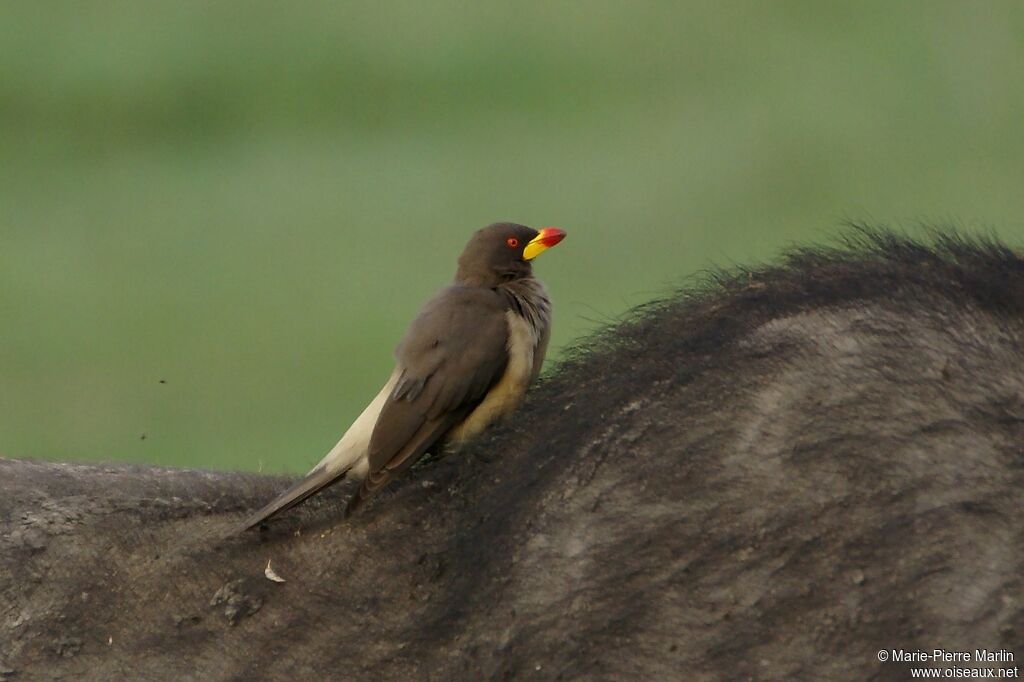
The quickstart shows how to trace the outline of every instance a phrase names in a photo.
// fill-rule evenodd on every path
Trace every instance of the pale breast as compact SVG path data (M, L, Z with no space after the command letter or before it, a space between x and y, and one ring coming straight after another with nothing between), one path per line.
M465 420L448 435L448 442L457 445L477 435L496 419L512 411L520 404L527 389L534 376L534 360L539 340L539 331L522 316L511 310L505 313L509 331L507 345L509 360L501 379L492 387L483 400Z

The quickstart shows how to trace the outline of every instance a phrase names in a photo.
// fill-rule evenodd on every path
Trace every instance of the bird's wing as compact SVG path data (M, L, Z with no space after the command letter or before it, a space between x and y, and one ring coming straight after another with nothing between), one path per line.
M371 437L368 455L369 472L353 504L353 508L414 462L450 430L464 419L500 379L508 363L508 325L505 314L506 307L501 297L491 290L463 287L451 287L427 304L413 323L398 348L397 355L400 374L393 391L383 406Z

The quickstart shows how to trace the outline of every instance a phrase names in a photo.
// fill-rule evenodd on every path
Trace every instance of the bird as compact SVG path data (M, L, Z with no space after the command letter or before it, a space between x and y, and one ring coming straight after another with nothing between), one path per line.
M502 221L475 231L458 259L455 279L422 306L395 350L396 365L383 387L322 460L304 477L242 522L240 531L262 525L267 519L300 503L325 488L349 476L362 481L345 509L346 518L427 452L459 447L520 405L529 386L539 375L550 339L552 306L544 285L533 275L532 260L564 239L566 232L556 227L534 228Z

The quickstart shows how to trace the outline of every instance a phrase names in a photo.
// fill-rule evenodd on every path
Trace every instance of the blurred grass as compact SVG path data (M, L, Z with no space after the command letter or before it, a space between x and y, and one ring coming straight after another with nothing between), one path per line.
M0 6L0 454L80 460L117 459L220 468L304 471L328 449L388 374L393 347L420 302L450 279L458 252L471 230L496 220L563 226L571 236L536 264L556 302L554 349L710 265L764 260L789 243L826 240L847 217L908 226L934 221L993 231L1010 242L1024 239L1024 6L1014 2L949 2L463 3L6 3Z

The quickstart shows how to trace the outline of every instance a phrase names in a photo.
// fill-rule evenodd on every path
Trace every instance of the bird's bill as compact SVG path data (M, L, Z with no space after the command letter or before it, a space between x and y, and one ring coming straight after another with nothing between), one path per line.
M534 258L549 248L559 243L566 236L566 232L558 228L552 227L545 227L540 230L538 235L527 244L523 252L523 258L528 261Z

